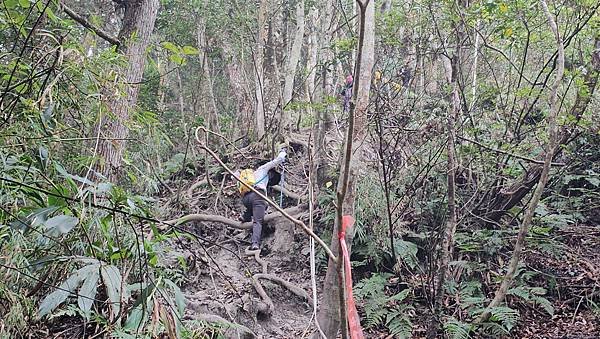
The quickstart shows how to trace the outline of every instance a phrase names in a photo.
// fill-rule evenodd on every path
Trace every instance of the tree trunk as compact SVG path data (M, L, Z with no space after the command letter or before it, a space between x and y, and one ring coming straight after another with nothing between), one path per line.
M145 66L146 52L154 26L159 6L159 0L130 0L124 2L125 10L122 28L119 34L119 39L122 43L120 50L125 56L127 60L127 67L124 72L122 88L116 93L109 93L108 107L113 116L102 116L95 129L100 129L101 134L104 138L99 141L98 148L99 156L103 159L97 167L97 171L112 181L118 178L126 139L129 133L126 123L137 102L139 88Z
M268 1L266 0L260 0L258 11L258 31L256 45L254 53L255 94L255 115L256 129L255 131L257 140L261 140L265 134L265 116L263 90L264 92L264 70L263 66L264 46L267 32L265 28L266 20L266 13Z
M374 1L368 1L364 4L360 3L360 28L357 66L355 70L356 78L353 97L356 105L352 105L349 117L349 127L346 138L346 151L342 159L340 179L338 183L338 201L342 200L338 207L338 216L334 225L331 248L334 253L339 253L339 242L337 236L342 215L354 215L354 206L359 166L362 162L362 152L363 142L367 135L367 111L372 70L374 63L374 42L375 38L374 21ZM344 291L340 287L340 282L338 277L342 272L331 259L329 262L323 289L324 293L322 307L318 315L318 321L323 331L328 338L335 338L341 326L340 310L344 311L343 297ZM355 229L350 229L345 236L350 251ZM346 326L345 322L342 326L343 334ZM318 338L320 334L315 334L314 338ZM342 259L338 256L340 264Z
M564 73L564 65L565 61L564 50L564 44L559 32L556 22L553 16L550 12L545 1L540 0L541 5L548 21L550 27L555 37L558 50L556 79L552 87L549 102L549 113L547 119L547 129L548 141L545 147L545 154L539 181L526 210L517 237L514 249L504 278L493 299L488 306L486 311L478 318L478 322L487 320L490 315L490 308L496 307L503 301L510 286L514 278L523 248L525 244L525 238L527 234L537 207L549 178L549 173L553 157L557 146L558 136L557 119L560 107L558 100L558 92Z
M197 26L197 43L200 53L200 59L202 67L202 71L199 91L202 95L202 99L204 109L205 123L209 130L220 132L220 127L218 121L218 111L214 94L213 83L210 66L210 61L208 57L208 44L206 36L206 26L203 18L199 18ZM220 137L212 140L217 144L222 145L222 140ZM209 5L205 2L205 6Z
M311 26L309 30L307 42L308 45L307 50L306 72L308 72L305 82L304 90L305 98L307 105L306 114L310 117L315 116L313 104L315 101L315 88L316 68L318 60L318 8L314 4L309 13L309 22ZM301 121L299 115L297 126L299 129Z
M283 103L281 119L281 130L291 130L292 120L291 110L287 107L291 101L293 96L294 82L297 66L300 58L305 25L304 18L304 0L298 0L296 7L296 24L294 38L289 50L288 61L286 66L283 96Z
M321 77L322 75L323 98L334 95L333 64L334 55L332 50L329 46L334 33L333 16L333 0L326 0L324 7L324 11L322 19L320 23L318 41L323 51L321 59L322 68ZM318 109L314 127L315 131L315 162L317 170L317 187L321 187L325 183L326 177L327 163L325 160L325 153L327 150L325 142L325 136L331 126L330 110L332 109L331 104L327 104Z
M456 185L455 176L457 168L457 163L455 147L456 141L456 121L459 121L461 106L458 80L460 69L460 62L461 58L460 47L458 47L452 59L448 76L452 90L451 98L452 108L447 117L447 130L448 134L447 147L447 187L448 209L448 219L443 234L441 253L439 259L439 264L434 303L434 316L436 316L440 308L444 293L444 286L449 268L449 263L452 259L454 244L454 238L457 226L456 189ZM431 321L428 337L433 338L437 337L438 320Z
M240 59L231 48L231 43L225 42L222 47L224 54L223 58L226 60L225 71L229 80L229 85L231 97L235 99L237 110L236 118L237 124L240 128L235 130L243 135L249 132L247 128L248 122L250 119L250 114L252 107L251 96L244 84L248 85L241 71L245 68L240 63Z

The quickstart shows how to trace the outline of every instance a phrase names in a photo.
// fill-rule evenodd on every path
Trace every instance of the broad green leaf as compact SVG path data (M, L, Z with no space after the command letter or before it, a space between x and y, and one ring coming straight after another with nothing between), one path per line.
M17 0L3 0L4 4L4 7L5 5L7 9L12 9L16 8L19 3L19 1Z
M99 278L99 272L100 264L94 264L90 266L90 272L85 279L79 291L78 301L78 305L85 315L88 321L91 313L91 308L93 304L97 291L97 287Z
M64 215L59 215L48 219L45 223L45 227L47 232L52 235L56 236L67 233L73 229L78 223L79 219L75 217Z
M180 289L175 283L168 279L164 279L165 283L173 290L174 295L176 304L180 315L183 315L185 310L185 298L182 293Z
M31 4L30 4L29 0L19 0L19 3L21 7L25 8L29 8Z
M183 65L185 63L185 59L181 56L178 54L171 54L169 58L171 61L172 62L179 65Z
M143 308L143 304L140 304L133 308L129 315L125 324L124 328L130 330L135 330L141 327L142 323L144 320L145 316Z
M163 47L174 53L178 53L179 51L179 47L174 44L170 42L166 41L161 44Z
M189 46L184 46L182 50L184 54L189 55L195 55L199 54L199 50L192 46L187 45Z
M78 270L70 276L60 285L58 289L45 297L40 304L38 311L38 314L40 318L48 314L66 300L70 294L74 293L77 288L86 277L93 271L94 265L88 265Z
M119 270L116 266L110 265L103 265L100 270L102 277L111 306L112 313L114 317L117 317L120 311L120 302L122 281L122 277Z

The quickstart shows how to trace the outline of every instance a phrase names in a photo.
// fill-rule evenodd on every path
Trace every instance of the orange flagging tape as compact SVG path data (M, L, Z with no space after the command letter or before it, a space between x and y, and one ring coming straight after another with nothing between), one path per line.
M351 339L363 339L364 335L361 328L360 321L356 308L355 302L353 297L352 286L351 268L349 255L345 239L346 229L353 226L354 222L354 217L347 215L342 217L342 222L341 229L339 233L340 246L342 251L343 257L345 277L346 300L346 304L348 312L348 321Z

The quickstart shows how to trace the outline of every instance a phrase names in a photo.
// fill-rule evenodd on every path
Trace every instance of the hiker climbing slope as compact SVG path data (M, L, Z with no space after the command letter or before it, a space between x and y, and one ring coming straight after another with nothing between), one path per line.
M353 79L353 75L348 75L346 78L344 87L341 92L340 95L342 96L343 102L343 111L345 112L349 112L350 108L350 102L352 98Z
M242 202L245 207L245 210L239 221L246 222L253 220L253 224L250 250L258 250L260 247L263 220L268 205L265 199L240 183L238 186L242 198ZM242 170L241 172L235 172L236 177L248 185L253 187L266 196L266 191L269 181L274 182L269 177L270 172L276 175L272 170L284 161L287 154L283 148L276 158L262 165L255 170L249 169Z

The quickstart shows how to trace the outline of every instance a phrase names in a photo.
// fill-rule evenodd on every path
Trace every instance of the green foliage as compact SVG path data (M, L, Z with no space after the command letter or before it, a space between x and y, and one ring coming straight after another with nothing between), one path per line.
M550 315L554 315L554 308L548 299L544 298L543 295L546 295L546 289L539 287L518 286L508 290L507 295L513 295L517 297L522 299L527 302L533 304L533 306L538 306L542 308Z
M373 328L381 326L385 326L392 336L400 338L410 338L413 326L411 319L414 308L413 306L403 302L412 291L409 289L405 289L391 296L387 296L385 289L387 280L391 277L391 274L381 273L377 273L368 278L364 279L355 285L354 290L357 301L363 301L365 317L361 323L368 328Z
M470 333L472 329L472 325L462 322L454 318L449 318L443 325L444 329L448 336L452 339L466 339L471 338Z

